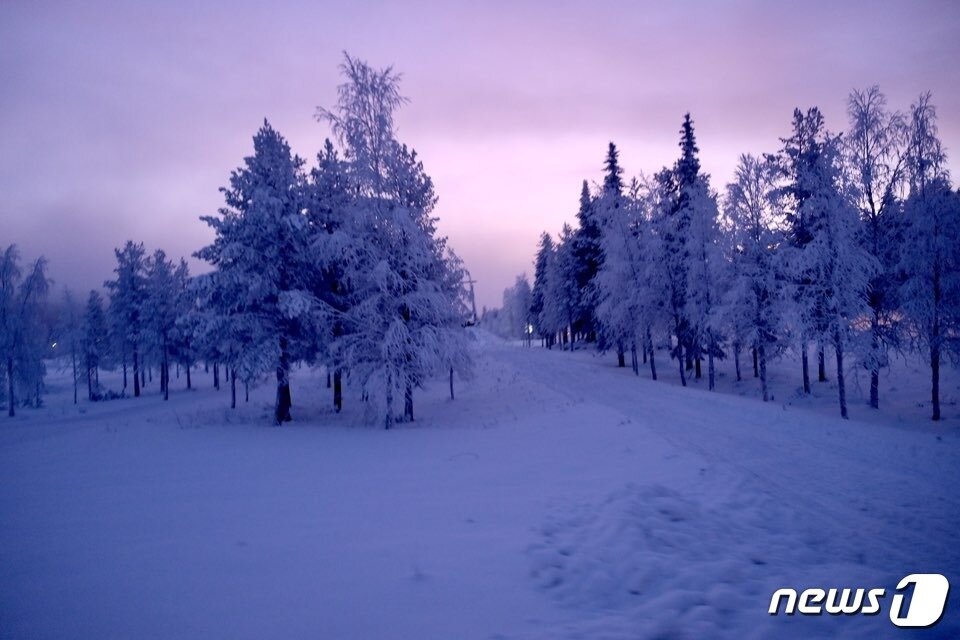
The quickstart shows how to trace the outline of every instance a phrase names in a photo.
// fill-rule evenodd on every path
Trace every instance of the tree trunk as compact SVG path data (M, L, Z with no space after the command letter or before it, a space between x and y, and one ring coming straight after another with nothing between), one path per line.
M697 380L701 379L701 358L698 356L695 360L695 377Z
M15 417L14 377L13 379L13 357L8 355L7 360L8 397L8 417Z
M932 378L931 398L932 400L932 421L938 421L941 419L940 401L939 395L940 377L940 349L938 343L934 342L930 348L930 358Z
M752 350L752 354L754 377L756 378L760 377L760 374L758 366L758 350L755 346Z
M287 352L287 341L286 337L281 337L279 345L280 347L280 360L277 369L277 390L276 411L275 416L277 425L293 420L290 411L292 404L289 382L289 355Z
M235 375L230 375L231 383L231 409L236 409L236 380Z
M220 389L219 367L217 362L213 362L213 372L214 388L218 390Z
M169 400L169 385L170 381L169 374L169 360L166 347L164 347L163 352L161 378L165 401Z
M450 366L449 375L449 381L450 399L453 400L455 399L454 392L454 368Z
M92 369L88 364L87 371L88 397L88 401L93 401L93 378Z
M340 369L336 369L333 375L333 399L336 412L339 413L342 409L342 373Z
M73 380L73 402L75 405L78 404L78 385L77 364L76 353L72 348L71 353L72 362Z
M123 372L123 390L125 391L128 386L127 364L124 353L122 364Z
M677 358L679 365L679 369L680 373L681 383L683 387L687 386L686 375L686 371L685 364L682 352L682 346L678 337L678 350Z
M631 351L631 362L633 371L635 376L639 376L639 361L637 351L636 343L634 340L631 344L630 353Z
M823 382L827 381L825 365L825 351L824 346L820 343L818 351L818 381Z
M248 381L244 381L245 395L245 402L249 402L249 383Z
M191 366L188 364L185 368L186 376L187 388L189 391L192 387L191 380Z
M133 370L134 392L134 397L139 397L141 388L140 377L140 371L139 354L135 348L133 351Z
M737 383L742 381L741 373L740 356L741 348L739 344L734 346L734 358L736 378Z
M414 421L413 404L413 397L412 386L408 383L405 388L404 403L404 412L406 420L410 421Z
M712 347L708 354L708 389L712 391L715 389L715 364L713 352Z
M768 403L769 397L767 378L766 356L765 349L762 343L754 353L758 353L759 367L759 374L761 385L763 401Z
M625 353L622 344L618 342L617 352L618 368L625 368Z
M803 392L808 395L811 391L810 386L809 369L808 352L807 344L804 340L802 344L802 363L803 385Z
M654 353L655 353L652 341L651 329L647 325L646 332L646 340L647 348L649 351L649 361L652 380L657 381L657 376Z
M847 419L848 417L845 389L845 384L843 368L843 345L839 332L835 332L834 338L836 354L837 368L837 381L841 415L842 418Z
M392 373L388 373L386 383L386 405L385 428L388 431L393 425L394 416L393 415L393 392Z
M332 385L331 378L331 372L329 368L330 367L327 367L326 374L326 388L330 389Z

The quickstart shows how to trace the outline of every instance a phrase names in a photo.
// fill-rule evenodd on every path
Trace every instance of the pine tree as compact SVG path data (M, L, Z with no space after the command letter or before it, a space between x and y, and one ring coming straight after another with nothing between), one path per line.
M290 368L298 349L303 325L319 307L316 298L304 283L304 265L308 263L305 233L303 160L292 154L286 140L266 121L254 137L254 155L244 159L244 165L232 172L229 187L222 188L226 206L220 209L219 216L201 217L217 234L213 243L197 252L196 256L210 263L215 269L201 288L215 314L244 318L242 334L251 340L243 347L242 358L252 373L270 365L276 372L277 390L275 409L275 424L291 420Z
M552 238L546 231L541 234L535 261L535 275L531 295L531 303L530 314L537 333L544 342L544 346L551 349L555 332L549 328L544 315L547 292L547 275L550 262L553 258L554 248Z
M692 367L694 359L700 355L695 338L697 329L693 327L687 313L689 272L691 253L688 240L693 212L691 199L694 195L700 177L700 166L692 119L686 113L680 132L680 157L672 168L662 170L654 176L657 183L654 214L661 252L658 258L667 287L667 308L673 324L672 330L676 339L676 344L670 355L678 360L682 385L686 387L686 369Z
M812 107L805 116L796 110L794 136L785 143L785 155L791 180L785 191L792 207L787 209L792 243L785 250L784 255L795 292L796 318L804 360L807 340L815 340L819 346L833 345L837 362L837 385L841 416L847 418L844 366L844 357L853 336L852 322L868 311L866 300L870 279L876 271L876 261L857 244L858 214L843 183L839 137L826 133L820 111ZM810 389L806 365L804 371L805 390Z
M176 322L178 315L177 297L179 288L173 264L166 256L164 251L158 249L146 262L145 279L144 315L151 342L158 354L160 373L160 386L165 400L169 400L169 363L176 336Z
M331 345L332 352L364 389L382 388L386 429L394 425L394 393L403 392L405 420L413 420L413 390L421 386L429 376L445 371L452 353L466 351L462 281L451 276L459 264L446 245L446 239L437 235L432 211L437 201L433 185L415 151L396 141L393 124L395 110L406 101L399 93L399 77L391 68L376 70L363 62L346 56L341 68L346 80L339 88L336 109L318 109L318 118L328 122L344 150L352 196L344 224L345 237L350 240L342 248L350 300L346 311L335 315L342 321L343 333Z
M106 287L110 292L110 310L122 354L132 354L134 396L139 398L141 390L141 353L144 329L143 306L146 297L144 249L143 244L128 241L123 249L115 249L117 264L114 270L117 279L105 282ZM123 385L126 387L126 376Z
M594 311L596 303L591 284L602 262L601 225L595 202L592 197L586 179L581 186L580 204L577 216L579 225L576 230L572 232L570 249L572 257L575 262L572 266L577 288L577 296L572 326L571 341L574 333L579 333L588 341L595 340Z
M91 290L87 300L83 322L83 360L85 369L88 392L88 400L93 401L100 398L99 381L99 369L107 354L108 344L108 326L103 304L103 298L97 291Z

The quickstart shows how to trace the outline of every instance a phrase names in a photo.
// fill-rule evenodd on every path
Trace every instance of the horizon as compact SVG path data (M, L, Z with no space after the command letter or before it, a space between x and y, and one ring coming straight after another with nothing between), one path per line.
M378 67L391 65L403 75L402 91L411 101L398 114L399 139L417 150L437 190L439 227L477 281L477 308L500 306L502 292L524 271L530 278L538 234L575 222L581 181L600 181L607 142L616 142L627 178L674 163L683 113L693 114L701 162L714 190L722 192L741 153L775 152L789 131L792 109L819 105L832 132L845 131L848 92L879 84L891 110L906 110L922 91L932 91L952 176L959 169L952 151L960 147L959 5L946 2L831 5L813 2L805 14L752 1L723 6L699 5L696 17L674 7L608 2L592 11L617 20L591 20L582 7L567 3L541 12L537 3L462 8L426 3L410 8L289 3L277 12L260 7L168 6L137 9L121 5L6 6L0 10L1 56L5 90L0 99L0 130L6 143L0 173L5 244L17 243L24 258L47 257L56 291L98 289L113 274L114 249L130 239L188 260L194 273L201 263L190 256L213 238L200 216L214 214L223 203L219 189L252 150L252 136L266 117L309 164L331 132L313 118L316 107L334 105L343 50ZM676 48L679 36L696 45Z

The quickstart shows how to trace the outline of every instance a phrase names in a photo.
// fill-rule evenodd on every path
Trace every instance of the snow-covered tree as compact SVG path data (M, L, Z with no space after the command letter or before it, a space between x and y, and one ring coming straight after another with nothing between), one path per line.
M165 400L169 400L169 362L176 339L176 323L178 316L178 297L180 289L173 264L166 256L164 251L159 249L146 260L145 275L145 293L143 307L143 316L151 345L157 353L160 372L160 386Z
M652 275L660 280L658 287L666 290L666 309L672 321L672 332L677 340L670 355L678 360L682 385L686 387L686 369L693 367L694 361L700 354L696 350L695 337L698 332L688 316L688 291L691 250L688 245L693 205L700 201L693 199L696 194L696 184L701 178L697 147L690 114L686 114L680 132L681 156L672 168L665 168L656 174L655 179L657 183L652 201L654 207L652 212L659 252L655 259L659 266Z
M276 424L291 420L290 368L296 352L303 327L318 310L318 301L304 285L304 265L308 263L305 233L303 160L292 154L286 140L266 121L254 137L254 155L244 158L244 165L232 172L229 187L221 188L226 203L217 216L201 217L216 233L213 243L195 254L215 267L200 290L207 296L203 302L218 315L228 317L232 327L235 317L243 319L242 326L232 337L242 336L247 339L239 357L251 372L262 373L269 367L276 371L277 390L275 416ZM239 361L230 365L239 369Z
M547 298L548 289L547 278L550 265L554 258L554 246L552 237L545 231L541 235L535 260L535 275L531 295L531 303L530 314L537 333L544 342L544 346L551 348L555 339L556 329L551 323L547 322L547 317L544 312L550 302Z
M318 118L329 123L343 148L353 197L343 223L344 241L329 259L345 266L350 301L345 311L333 310L344 331L330 346L335 358L366 389L381 388L387 429L394 424L394 393L404 393L404 417L413 420L413 389L421 386L427 378L445 369L451 353L466 350L462 283L449 276L455 264L444 238L437 236L432 212L436 202L433 185L416 153L395 139L394 111L406 101L399 92L400 77L390 68L378 70L347 55L341 68L346 80L339 88L337 105L332 109L318 109Z
M43 378L45 371L43 360L48 345L45 325L42 321L43 304L49 288L49 282L46 276L46 260L42 257L30 263L25 276L19 264L19 253L15 245L9 245L0 256L0 356L4 360L7 390L8 416L14 417L18 387L22 398L34 397L35 404L39 405Z
M782 192L788 200L788 220L792 243L783 252L795 293L796 312L794 316L804 358L807 340L814 340L820 347L821 380L823 378L823 346L833 345L837 362L837 384L841 416L847 418L844 357L853 338L853 323L868 313L867 296L870 280L876 271L876 260L855 241L859 226L859 215L843 181L840 139L826 132L819 109L811 108L805 115L796 109L794 116L794 136L786 141L782 158L787 161L782 166L790 177L789 186ZM805 390L809 388L808 371L804 366Z
M887 366L889 349L898 344L899 306L897 298L898 280L898 248L902 239L903 221L899 198L904 183L906 124L902 114L888 111L885 95L875 85L863 91L853 90L848 99L849 130L844 139L844 150L862 222L862 229L858 235L860 246L877 260L878 269L871 281L868 300L871 311L869 345L864 351L863 364L870 372L870 407L879 408L879 370Z
M83 320L83 360L88 391L88 400L93 401L99 397L99 370L107 356L109 347L109 339L107 318L104 309L103 298L97 291L91 290L87 300Z
M699 377L699 361L705 353L708 365L708 388L713 391L715 385L715 358L725 356L721 346L723 339L720 312L720 298L727 285L728 267L721 245L721 236L718 219L719 215L715 194L710 189L707 177L702 175L686 188L689 225L686 243L690 258L687 274L687 296L685 314L689 321L691 333L690 338Z
M635 179L631 183L627 194L622 197L614 215L604 215L602 233L603 263L595 280L598 302L596 314L604 335L618 344L627 346L631 353L631 365L635 374L639 374L639 364L637 354L638 343L642 345L646 356L646 344L647 314L650 301L646 275L648 267L647 255L644 249L646 229L643 204L640 194L640 182Z
M78 404L79 367L82 362L82 356L84 341L83 313L80 305L70 290L65 289L61 301L56 330L56 344L60 353L65 353L70 360L69 366L71 371L74 404Z
M145 274L145 253L143 244L128 241L122 249L115 249L117 264L114 270L117 278L104 283L110 294L110 312L118 346L123 355L124 365L124 386L126 389L126 354L132 354L134 396L139 397L141 390L141 374L144 325L143 306L146 297Z
M533 325L532 302L533 298L531 288L525 273L516 278L514 285L504 290L502 301L501 315L503 324L503 332L506 337L523 340L528 343L532 335L530 329Z
M555 258L548 273L548 298L552 301L553 307L549 312L559 327L562 342L568 344L572 352L574 345L578 309L580 309L581 291L578 282L579 265L574 250L574 231L569 224L564 224L555 253Z
M592 282L596 275L603 260L601 242L601 225L600 216L585 179L582 184L579 209L577 213L578 227L573 231L570 242L570 252L574 262L572 266L578 291L573 326L573 331L582 335L589 341L595 339L594 313L596 302ZM615 174L619 178L616 149L611 142L608 163L613 162Z
M783 343L782 326L783 278L776 252L784 243L784 226L778 210L773 206L772 198L775 188L772 169L769 164L750 155L742 155L737 166L734 181L728 185L724 209L724 221L731 261L731 275L729 287L723 299L724 315L732 337L738 381L740 377L739 354L742 347L748 347L756 354L757 372L761 382L762 398L765 403L770 398L767 374L768 360L779 352Z
M940 366L944 356L960 356L960 268L960 194L952 191L946 166L946 156L938 136L935 109L929 93L925 93L911 106L908 125L907 174L910 192L905 207L906 231L899 264L905 275L902 297L902 304L914 345L928 356L931 369L932 420L941 420L940 387Z

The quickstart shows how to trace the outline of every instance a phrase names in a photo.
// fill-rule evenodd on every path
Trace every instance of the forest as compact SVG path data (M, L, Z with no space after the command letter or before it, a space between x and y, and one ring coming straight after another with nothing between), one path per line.
M236 406L239 381L249 398L249 386L275 374L277 389L274 417L277 424L292 420L289 376L294 363L324 365L337 411L342 407L344 375L362 390L371 415L389 428L398 420L414 420L414 391L429 377L447 372L453 394L454 374L470 375L470 358L464 326L469 320L465 304L463 263L436 232L432 211L438 197L415 151L396 140L393 112L407 101L399 92L400 76L390 68L378 70L345 54L337 103L332 109L318 108L316 119L331 126L340 149L328 139L312 167L293 154L286 140L266 120L253 138L254 153L230 174L229 186L221 188L224 204L217 214L200 218L215 232L214 241L194 254L211 265L211 271L191 277L185 260L171 261L161 248L148 255L143 243L130 241L116 251L115 276L104 283L107 299L94 289L83 303L68 291L61 299L50 299L45 257L23 267L15 244L5 248L0 265L0 350L4 361L1 397L13 417L18 406L41 406L46 363L56 358L71 368L75 404L82 386L91 401L139 395L157 371L160 392L169 399L171 372L185 371L185 389L191 389L191 368L201 362L213 372L215 386L230 383L232 407ZM99 384L99 371L122 369L122 389L106 389Z
M881 403L880 374L894 356L916 356L929 364L931 419L941 420L940 365L960 357L960 194L951 184L931 93L922 94L905 112L892 109L878 86L849 94L846 131L831 133L819 108L796 109L777 150L758 156L741 154L733 181L718 193L700 166L693 119L687 113L680 129L679 156L671 166L626 181L615 143L609 143L601 184L582 184L576 228L566 223L556 238L544 231L537 247L532 286L524 274L503 295L503 308L487 314L487 322L504 336L571 350L584 344L615 353L621 368L629 355L634 374L648 364L650 378L657 380L657 350L665 350L685 387L689 376L706 379L713 390L718 360L732 361L738 382L749 368L761 383L761 399L768 402L767 365L776 358L796 361L797 382L808 395L813 374L821 381L835 375L840 416L849 417L844 379L854 365L870 374L869 405L877 409Z

